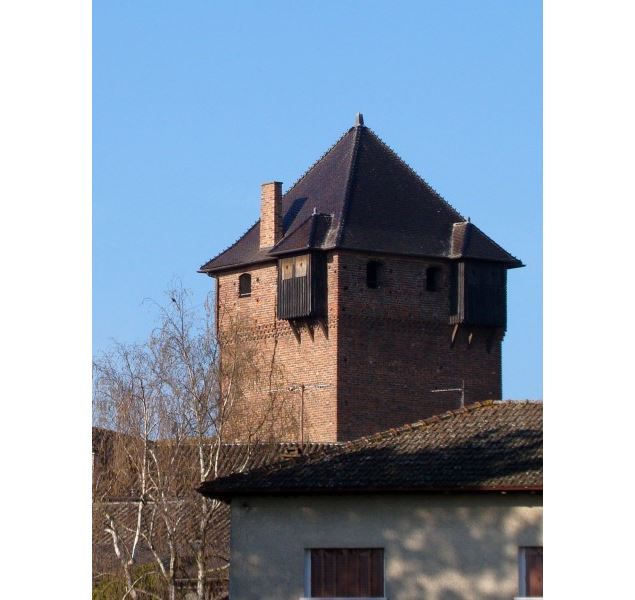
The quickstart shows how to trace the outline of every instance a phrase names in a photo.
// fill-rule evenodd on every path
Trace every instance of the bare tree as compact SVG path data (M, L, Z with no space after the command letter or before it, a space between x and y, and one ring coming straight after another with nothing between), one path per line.
M273 359L262 352L251 334L254 326L243 318L225 315L223 326L216 329L210 302L206 302L203 312L190 307L188 291L178 288L169 291L167 306L156 305L160 321L146 343L132 346L119 345L94 362L94 412L96 424L116 434L104 434L94 481L94 498L99 509L96 519L110 536L110 547L125 581L125 595L135 600L142 596L175 599L181 578L195 579L197 599L211 598L210 587L215 579L229 564L218 538L223 521L223 508L218 501L208 500L194 490L199 483L217 476L229 467L223 455L226 440L231 440L246 397L255 390L266 391L260 412L241 422L241 440L247 449L230 469L238 471L249 463L250 447L271 436L271 426L297 428L290 397L286 392L282 373ZM138 575L138 566L152 563L164 591L158 593L146 585L147 579Z

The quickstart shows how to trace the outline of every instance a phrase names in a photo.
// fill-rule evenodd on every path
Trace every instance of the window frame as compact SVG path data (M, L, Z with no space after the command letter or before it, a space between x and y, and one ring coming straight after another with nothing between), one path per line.
M250 297L252 292L252 275L249 273L242 273L238 279L238 297L241 298ZM248 282L248 291L244 292L242 288L242 284L243 280Z
M331 546L325 547L320 547L304 548L304 596L299 600L387 600L386 591L386 552L384 547L363 547ZM373 596L369 597L365 596L329 597L315 597L311 595L311 577L312 573L311 564L311 554L313 550L374 550L382 550L382 583L383 585L382 596Z

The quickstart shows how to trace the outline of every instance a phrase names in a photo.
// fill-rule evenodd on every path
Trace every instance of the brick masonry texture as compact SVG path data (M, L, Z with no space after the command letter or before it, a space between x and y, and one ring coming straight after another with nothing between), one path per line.
M282 182L262 183L261 192L261 209L260 232L260 248L271 247L281 239L282 235Z
M348 440L431 416L460 406L461 391L432 392L436 389L459 388L465 383L465 403L497 398L501 397L501 363L500 338L488 341L493 332L482 329L461 330L451 344L452 328L449 324L449 268L447 263L378 255L344 253L340 256L339 287L338 390L339 440ZM379 289L366 287L366 265L369 260L381 261ZM437 291L426 291L426 270L429 266L442 269ZM472 341L468 344L468 334L472 332Z
M407 423L460 407L461 391L432 392L440 388L459 388L465 382L465 404L501 397L501 351L502 331L484 328L459 328L452 343L453 328L449 323L449 267L447 262L349 251L332 251L327 254L327 317L320 323L305 323L294 331L288 322L276 319L277 265L273 263L218 274L219 328L229 318L244 316L250 321L251 335L258 343L264 359L275 362L280 368L285 387L291 387L288 404L293 420L270 435L282 441L300 441L302 431L304 441L345 441ZM253 418L266 403L267 390L253 390L245 399L246 405L236 412L232 430L236 440L240 440ZM366 266L369 259L381 262L379 286L376 290L366 287ZM252 274L252 291L249 297L238 298L238 276L244 272ZM426 270L429 266L442 269L437 291L426 291ZM301 385L305 385L303 403Z
M337 295L337 257L333 256L327 266L328 292L328 315L323 324L315 324L312 328L302 327L296 336L288 321L276 319L277 279L277 267L276 263L249 269L252 276L252 292L250 297L238 298L238 278L242 270L218 276L219 327L222 327L226 316L245 315L254 325L253 334L268 364L271 360L275 351L275 363L281 368L281 379L285 387L292 387L288 400L291 415L295 415L295 422L280 431L272 432L270 437L282 441L300 441L302 429L304 441L315 440L337 441L337 322L336 317ZM254 392L245 399L249 406L237 411L238 419L250 420L257 412L257 407L265 404L267 390L260 393ZM235 424L236 441L240 441L249 426L249 422ZM302 411L302 392L299 385L304 385L304 411Z

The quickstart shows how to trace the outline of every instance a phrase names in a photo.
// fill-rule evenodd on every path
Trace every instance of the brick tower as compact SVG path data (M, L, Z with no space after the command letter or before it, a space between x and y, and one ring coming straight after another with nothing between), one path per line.
M283 437L306 441L343 441L411 422L472 402L501 397L501 344L506 325L506 271L523 265L449 205L366 126L360 114L355 123L284 195L279 181L261 185L261 218L236 243L201 267L200 271L216 278L218 311L246 316L265 356L274 356L283 370L285 381L297 397L298 425ZM246 401L254 407L265 400L256 392Z

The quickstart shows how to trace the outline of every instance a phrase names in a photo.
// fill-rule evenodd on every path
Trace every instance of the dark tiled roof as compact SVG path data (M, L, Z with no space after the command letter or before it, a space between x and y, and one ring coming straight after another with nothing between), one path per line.
M440 196L367 127L359 125L348 130L283 196L283 239L272 249L259 249L259 221L233 245L201 267L201 272L209 272L271 260L275 254L308 248L331 249L336 248L390 253L427 257L453 258L454 224L467 221ZM466 246L461 256L502 262L511 268L521 266L520 262L474 227L474 241ZM308 230L314 213L320 214L315 219L323 229L319 241L311 241ZM330 223L324 220L325 215L331 215Z
M469 258L495 261L505 251L495 242L485 234L476 226L469 222L461 222L453 225L449 258Z
M489 401L475 404L409 425L350 442L310 456L298 458L284 464L272 464L267 467L206 482L198 489L205 495L221 498L247 494L419 491L438 491L535 490L542 489L542 402Z
M323 248L326 241L327 236L331 230L332 215L316 214L312 215L302 224L291 233L284 238L270 250L270 255L280 255L308 249L318 249Z

